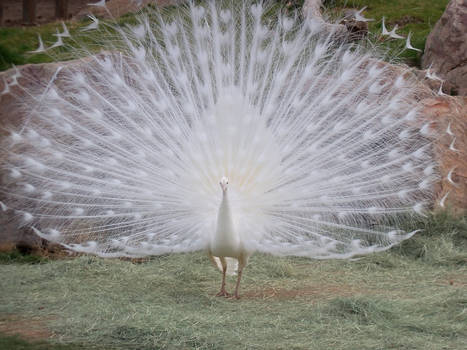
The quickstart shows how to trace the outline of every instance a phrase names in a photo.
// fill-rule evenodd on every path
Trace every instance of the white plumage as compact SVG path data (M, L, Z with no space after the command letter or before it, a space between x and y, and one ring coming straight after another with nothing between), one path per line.
M42 237L62 244L72 250L106 256L142 256L205 249L222 269L226 257L239 260L239 276L251 253L257 251L281 255L295 255L316 258L344 258L386 249L411 236L391 226L399 215L421 213L430 195L431 182L435 179L428 140L417 127L418 109L412 98L413 82L404 75L396 76L362 49L339 40L334 33L324 31L322 22L311 19L299 24L296 17L281 16L277 24L265 23L263 5L241 2L234 8L212 1L205 6L190 5L168 19L153 11L139 17L135 26L115 27L115 34L105 47L106 51L80 65L62 69L55 82L45 90L31 91L30 115L22 130L13 132L8 144L8 160L3 166L8 174L1 191L10 197L1 209L11 208ZM98 22L95 18L86 30L97 29ZM226 295L224 282L220 295Z
M422 52L422 50L414 47L412 46L410 41L411 39L411 33L410 31L406 39L406 43L405 48L408 49L420 52Z
M363 22L367 22L374 21L374 19L372 19L366 18L362 15L363 11L368 7L366 6L357 11L355 11L354 16L356 21Z

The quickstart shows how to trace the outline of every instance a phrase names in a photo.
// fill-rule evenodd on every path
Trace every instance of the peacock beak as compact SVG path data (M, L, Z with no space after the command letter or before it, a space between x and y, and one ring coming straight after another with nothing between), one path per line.
M221 182L219 183L221 187L221 189L224 191L222 192L226 192L228 187L226 183Z

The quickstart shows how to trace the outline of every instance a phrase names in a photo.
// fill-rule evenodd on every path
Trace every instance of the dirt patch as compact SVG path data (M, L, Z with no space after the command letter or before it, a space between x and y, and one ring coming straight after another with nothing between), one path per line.
M436 280L437 285L448 285L463 288L467 287L467 277L463 274L447 274L447 275L443 277Z
M242 294L242 298L251 299L291 299L298 298L327 299L338 297L344 297L362 293L362 291L350 286L342 285L326 284L328 285L316 285L303 288L295 289L275 288L271 287L252 291L247 291Z
M50 320L52 318L45 319L35 318L35 317L27 319L21 318L17 316L13 315L12 316L8 316L0 320L0 333L7 335L17 335L27 340L31 340L35 341L40 340L46 340L50 338L54 335L47 327L47 320Z

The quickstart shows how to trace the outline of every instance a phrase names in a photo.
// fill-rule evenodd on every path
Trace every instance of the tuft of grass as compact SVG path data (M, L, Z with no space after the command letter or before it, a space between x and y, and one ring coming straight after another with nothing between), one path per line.
M408 232L417 229L421 229L421 232L416 234L412 239L403 242L392 249L394 253L414 259L419 259L432 264L457 265L467 265L467 220L466 216L455 217L448 211L442 211L430 214L427 218L418 220L414 222L410 222L404 227Z
M25 254L15 249L10 251L0 252L0 264L36 264L48 262L49 260L48 258L43 256L32 254Z
M390 305L383 305L388 304L381 300L374 300L370 298L359 298L337 298L331 301L325 310L330 316L336 316L340 318L349 319L353 322L361 324L374 324L378 322L393 321L396 317L390 309Z

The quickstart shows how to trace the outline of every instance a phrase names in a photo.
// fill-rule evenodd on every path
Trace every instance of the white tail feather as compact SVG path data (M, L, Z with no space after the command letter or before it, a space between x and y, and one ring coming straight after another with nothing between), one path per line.
M226 275L235 275L237 274L238 264L238 260L233 258L226 257L227 267ZM216 266L222 273L223 269L220 259L217 257L213 257Z

